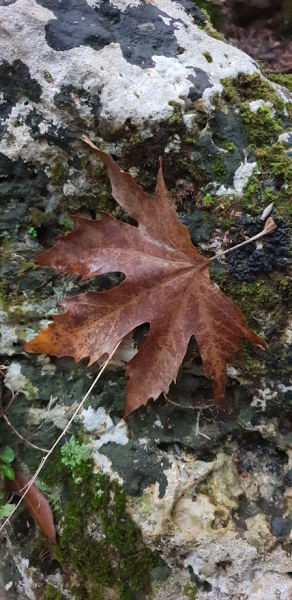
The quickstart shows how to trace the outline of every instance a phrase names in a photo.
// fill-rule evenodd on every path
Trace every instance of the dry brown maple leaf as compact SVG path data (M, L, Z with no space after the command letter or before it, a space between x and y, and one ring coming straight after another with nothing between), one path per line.
M53 514L48 501L38 487L33 483L23 499L29 512L37 524L49 540L55 545L56 543L56 531L53 518ZM15 472L15 479L10 482L10 489L22 497L26 485L29 484L30 480L19 472Z
M206 376L214 381L214 399L217 404L224 398L226 382L226 363L240 347L242 338L265 347L265 342L246 325L239 309L232 304L215 283L210 282L207 258L201 256L193 245L187 228L178 221L174 204L164 182L161 165L159 170L155 195L149 195L138 186L129 174L122 171L110 155L99 150L85 135L83 140L92 147L106 166L111 183L113 197L138 224L138 228L116 220L108 214L102 212L98 221L75 217L76 229L58 240L55 246L38 257L37 264L52 267L59 273L65 272L71 275L81 274L83 279L103 273L118 271L126 275L125 280L115 288L102 292L88 292L62 301L61 304L68 312L53 317L54 322L24 346L25 351L59 356L72 356L77 361L89 356L89 366L105 354L110 354L118 341L140 324L149 323L150 327L146 340L127 366L126 372L129 377L127 399L124 417L152 398L156 400L162 392L167 393L171 382L175 381L192 334L196 337Z

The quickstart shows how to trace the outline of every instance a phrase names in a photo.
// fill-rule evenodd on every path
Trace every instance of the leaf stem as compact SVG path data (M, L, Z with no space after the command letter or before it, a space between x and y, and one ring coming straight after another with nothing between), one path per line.
M251 238L226 250L219 253L208 259L208 262L210 262L221 257L222 256L227 254L256 240L259 239L264 236L273 232L277 227L277 226L273 220L273 219L269 217L266 222L264 229L260 232Z

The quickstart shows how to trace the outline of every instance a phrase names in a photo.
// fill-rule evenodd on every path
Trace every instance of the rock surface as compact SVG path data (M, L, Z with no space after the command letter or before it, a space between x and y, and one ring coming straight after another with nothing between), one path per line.
M83 132L111 154L150 192L154 191L158 157L163 154L165 179L175 196L181 221L189 227L193 241L209 257L223 242L236 243L262 230L267 207L273 203L273 215L278 227L274 234L217 262L212 277L243 311L250 326L268 341L268 352L246 346L228 370L229 379L225 403L217 410L210 401L212 385L204 376L195 343L190 347L176 384L171 387L168 398L162 398L122 420L126 381L123 366L145 333L143 327L127 340L108 371L100 379L62 447L50 459L37 481L51 503L58 532L58 546L53 550L22 507L2 539L1 597L5 600L147 600L289 600L292 596L291 528L292 524L292 340L290 247L292 180L292 93L265 78L251 58L223 41L194 2L122 0L12 0L0 2L2 33L0 41L0 232L1 364L3 368L3 403L8 403L12 392L18 393L7 414L16 430L39 446L50 448L95 377L99 367L52 357L26 355L21 348L58 310L58 300L85 290L106 290L120 281L120 274L107 274L86 282L34 268L35 253L52 245L57 236L72 230L72 213L95 219L102 209L123 220L126 216L111 198L109 182L100 163L81 142ZM23 443L1 419L1 445L14 447L18 471L33 474L43 455Z

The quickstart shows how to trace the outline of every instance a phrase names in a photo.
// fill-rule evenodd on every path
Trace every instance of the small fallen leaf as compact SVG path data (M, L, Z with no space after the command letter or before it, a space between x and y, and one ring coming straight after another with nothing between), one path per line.
M260 218L264 222L271 213L273 208L273 204L275 204L272 202L265 208Z
M54 523L52 511L48 501L38 487L33 483L23 499L24 502L31 516L49 540L56 546L56 531ZM30 480L19 472L15 472L15 479L10 484L11 491L21 496L23 495L26 487Z

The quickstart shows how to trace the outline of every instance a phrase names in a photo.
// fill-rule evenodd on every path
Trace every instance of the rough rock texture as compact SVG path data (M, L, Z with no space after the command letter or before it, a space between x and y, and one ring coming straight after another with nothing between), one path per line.
M68 359L26 355L21 348L58 309L58 299L90 289L107 289L121 280L121 274L104 275L85 282L34 268L34 254L52 245L57 235L72 230L72 213L95 219L100 208L124 220L126 216L113 201L104 169L80 140L82 132L113 154L147 191L154 191L158 157L162 154L167 185L176 195L179 214L202 253L209 257L223 242L237 243L263 229L263 210L273 202L277 231L259 244L253 244L215 263L213 278L244 313L249 324L269 342L267 352L244 345L242 355L228 368L229 380L224 406L217 410L210 401L212 385L205 379L195 343L190 346L178 379L168 395L122 420L126 384L122 363L142 340L146 328L140 328L119 353L96 387L63 447L50 458L38 481L53 507L58 533L58 548L52 548L22 508L2 539L1 599L7 600L147 600L289 600L292 596L291 528L292 524L292 336L290 247L292 180L292 93L265 78L254 61L219 38L201 10L193 2L121 0L14 0L0 2L2 34L0 40L0 110L1 360L3 380L2 403L8 404L12 390L18 393L7 414L14 427L40 447L50 448L97 373L97 364L87 370L86 362L77 365ZM43 455L21 442L3 419L0 423L1 447L12 446L17 454L15 465L21 472L33 474Z

